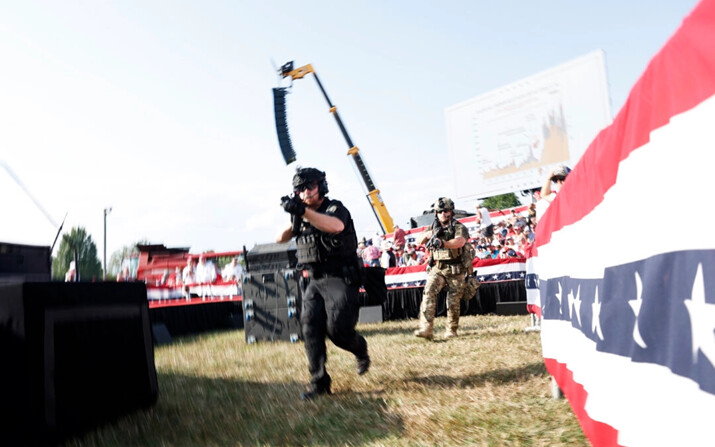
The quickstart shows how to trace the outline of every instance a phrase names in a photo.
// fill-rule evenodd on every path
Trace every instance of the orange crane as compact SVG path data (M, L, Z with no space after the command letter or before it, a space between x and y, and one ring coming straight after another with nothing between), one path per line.
M337 111L337 107L333 105L311 64L294 69L293 60L281 66L279 73L283 78L289 77L293 80L301 79L308 74L312 73L330 108L329 110L333 115L349 147L347 154L351 156L357 167L360 176L367 190L367 198L384 234L392 232L394 228L394 223L380 195L380 191L375 185L360 154L358 147L354 145ZM286 119L285 96L288 91L287 87L273 88L276 125L280 147L287 165L297 160L288 132Z

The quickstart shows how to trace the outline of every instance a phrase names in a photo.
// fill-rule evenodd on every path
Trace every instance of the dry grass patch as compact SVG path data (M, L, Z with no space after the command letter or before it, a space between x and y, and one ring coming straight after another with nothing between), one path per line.
M431 343L411 335L416 320L360 325L359 330L367 338L373 363L368 375L356 376L354 357L328 343L328 369L333 379L333 396L303 403L298 397L309 377L302 343L261 343L246 345L243 331L214 333L180 339L171 345L157 347L155 355L160 387L159 401L154 407L128 416L114 423L67 442L67 446L319 446L353 445L366 446L474 445L481 446L588 446L567 402L550 399L548 374L542 364L539 334L523 332L529 320L524 317L471 316L462 318L459 338L447 341L441 340L445 318L437 319L437 340Z

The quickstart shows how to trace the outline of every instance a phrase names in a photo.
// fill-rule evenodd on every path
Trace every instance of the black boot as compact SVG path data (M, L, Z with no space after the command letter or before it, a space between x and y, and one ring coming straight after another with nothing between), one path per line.
M364 358L358 358L357 361L356 366L356 370L358 375L362 375L368 372L371 362L370 357L366 355Z
M302 401L311 400L312 400L321 395L330 395L332 394L330 390L331 389L315 389L308 391L302 392L300 396Z

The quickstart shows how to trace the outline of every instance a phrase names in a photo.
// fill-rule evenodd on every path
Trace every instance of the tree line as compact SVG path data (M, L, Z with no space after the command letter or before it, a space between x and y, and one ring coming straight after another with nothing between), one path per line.
M97 246L92 238L83 227L74 227L67 233L63 234L56 256L52 256L52 279L62 281L72 262L76 262L80 276L79 281L100 281L103 277L103 267L98 255ZM107 268L107 280L114 280L122 267L122 262L139 253L137 246L147 241L139 241L133 244L124 247L112 253Z

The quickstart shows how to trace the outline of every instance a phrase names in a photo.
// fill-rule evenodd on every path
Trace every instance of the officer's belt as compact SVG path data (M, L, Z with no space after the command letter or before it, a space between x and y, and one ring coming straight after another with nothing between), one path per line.
M344 275L344 266L340 265L339 267L332 267L328 268L322 267L313 267L306 269L310 278L319 279L317 278L334 277L338 277L342 278Z
M437 260L436 262L441 265L454 265L461 264L462 261L459 259L450 259L446 260Z

